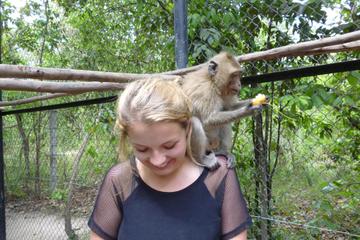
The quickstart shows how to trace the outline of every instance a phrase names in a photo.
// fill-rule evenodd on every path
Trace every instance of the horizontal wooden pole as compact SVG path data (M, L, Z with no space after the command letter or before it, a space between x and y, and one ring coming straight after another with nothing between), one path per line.
M344 52L360 50L360 41L352 41L354 42L350 42L336 45L313 49L299 52L293 55L289 55L285 57L296 56L300 56L315 55L333 53L340 52Z
M235 58L240 62L245 62L261 60L270 60L283 57L303 56L308 55L320 54L318 50L322 48L321 54L334 52L339 52L340 45L346 46L342 49L345 51L346 47L348 47L345 43L356 42L353 44L357 44L357 41L360 40L360 30L353 32L326 38L298 43L285 46L257 52L242 55ZM187 73L195 71L206 64L201 64L192 67L180 69L172 71L164 72L161 74L176 75L184 75ZM357 46L350 50L358 50ZM330 47L334 45L334 48Z
M63 93L53 93L55 94L49 93L51 94L40 95L22 99L15 100L9 101L4 101L0 102L0 107L9 106L13 106L30 103L38 101L40 101L52 99L60 97L72 95L73 94Z
M121 83L125 83L136 80L141 79L160 76L166 79L174 79L174 76L169 76L161 74L142 74L124 73L106 72L94 71L78 70L68 69L54 68L34 67L19 65L0 64L0 78L21 78L25 79L30 78L30 79L53 80L62 80L85 81L108 82Z
M301 53L313 49L324 47L332 46L355 41L360 40L360 30L353 32L326 38L304 42L289 45L285 46L264 51L247 54L237 57L238 62L242 62L260 60L268 60L276 58L283 57L290 55L296 56L296 53Z
M16 79L0 78L0 89L5 90L28 91L38 92L59 93L69 93L74 94L93 91L98 91L96 92L105 91L109 91L125 89L126 83L112 83L90 82L54 82L35 80L22 80Z

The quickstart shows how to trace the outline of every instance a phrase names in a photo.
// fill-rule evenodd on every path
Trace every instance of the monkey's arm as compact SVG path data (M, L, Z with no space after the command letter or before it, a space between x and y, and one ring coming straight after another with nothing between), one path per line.
M232 104L231 105L230 109L234 110L243 107L249 107L253 106L264 105L268 103L269 98L267 97L263 94L257 94L255 98L252 98L244 100L237 100Z
M252 98L250 99L242 100L238 100L231 105L230 108L232 110L238 109L240 108L249 106L252 102L253 99Z
M211 114L210 114L208 118L203 120L203 124L205 129L210 129L218 127L225 124L228 124L235 121L245 117L251 115L257 110L261 109L262 108L261 104L260 106L252 107L245 106L238 109L232 110L215 112Z

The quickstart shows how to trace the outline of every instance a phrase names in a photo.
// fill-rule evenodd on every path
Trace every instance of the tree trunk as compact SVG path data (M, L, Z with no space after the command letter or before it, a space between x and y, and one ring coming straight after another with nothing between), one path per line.
M57 111L52 110L54 111L50 111L49 119L50 137L50 191L52 194L55 190L57 186Z
M268 188L267 190L268 182L268 166L266 154L267 149L263 134L263 130L262 117L261 113L256 113L254 117L255 124L254 133L254 150L255 158L256 178L259 184L258 192L259 202L259 207L260 217L264 219L260 221L260 234L257 239L266 240L270 238L268 234L269 230L269 223L266 219L269 217Z
M41 132L42 118L42 114L40 111L37 115L37 120L35 116L34 126L35 144L35 181L34 186L35 196L38 198L40 198L41 190L41 183L40 168L41 160L40 162L41 152Z
M73 229L72 230L71 217L71 211L70 213L71 208L73 192L75 181L77 176L81 158L85 150L87 144L90 138L90 134L86 134L84 138L81 146L78 152L74 161L73 170L69 185L68 192L68 197L64 213L65 223L65 231L69 239L77 239L77 237Z
M17 123L17 127L22 141L23 155L24 153L25 169L26 179L24 185L25 183L25 189L28 190L28 182L30 178L30 162L29 158L30 152L29 141L28 137L27 137L24 129L23 126L21 115L17 114L15 114L15 116Z

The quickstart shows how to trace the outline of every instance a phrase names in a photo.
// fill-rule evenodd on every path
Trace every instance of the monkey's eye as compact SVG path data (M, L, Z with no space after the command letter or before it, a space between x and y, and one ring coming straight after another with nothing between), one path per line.
M237 78L232 78L230 82L229 81L229 85L238 85L239 81L239 79Z
M233 73L232 75L231 73L231 78L234 80L236 80L240 78L240 73Z

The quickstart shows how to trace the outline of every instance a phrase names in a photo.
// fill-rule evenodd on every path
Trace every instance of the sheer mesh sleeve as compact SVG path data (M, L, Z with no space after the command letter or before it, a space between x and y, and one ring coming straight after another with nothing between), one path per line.
M252 224L251 218L248 212L247 206L241 191L240 187L236 173L234 169L229 169L229 170L221 186L223 192L222 215L222 239L229 239L239 234L246 229Z
M89 228L98 235L106 240L111 239L116 239L118 231L122 218L122 203L125 197L129 194L130 184L128 180L129 178L129 173L131 170L122 163L115 166L109 171L105 177L99 190L93 211L88 223Z

